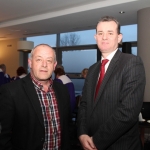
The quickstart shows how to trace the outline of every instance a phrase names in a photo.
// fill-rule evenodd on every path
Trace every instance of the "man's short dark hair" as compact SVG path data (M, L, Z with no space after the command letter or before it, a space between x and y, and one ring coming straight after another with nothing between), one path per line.
M105 16L103 17L98 21L97 26L101 21L102 22L106 22L113 21L117 24L117 31L119 35L120 33L120 24L117 20L117 19L111 16ZM97 27L96 25L96 30L97 32Z

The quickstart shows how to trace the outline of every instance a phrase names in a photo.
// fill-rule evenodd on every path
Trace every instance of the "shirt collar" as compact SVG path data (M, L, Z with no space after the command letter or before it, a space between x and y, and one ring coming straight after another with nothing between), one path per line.
M106 60L107 58L110 62L111 60L115 54L117 52L118 48L116 50L109 54L106 58ZM105 58L101 57L101 61Z
M43 89L43 85L37 80L35 79L31 73L30 72L31 79L33 83L38 89L42 90ZM49 84L50 82L49 88L52 87L53 83L53 82L52 78L49 78Z

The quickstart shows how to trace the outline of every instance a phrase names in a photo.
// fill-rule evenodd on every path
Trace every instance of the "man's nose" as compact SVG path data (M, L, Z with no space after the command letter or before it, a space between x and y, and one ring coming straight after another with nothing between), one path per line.
M42 66L45 67L47 66L47 61L45 60L42 61Z
M107 40L107 34L103 34L102 38L105 40L106 38Z

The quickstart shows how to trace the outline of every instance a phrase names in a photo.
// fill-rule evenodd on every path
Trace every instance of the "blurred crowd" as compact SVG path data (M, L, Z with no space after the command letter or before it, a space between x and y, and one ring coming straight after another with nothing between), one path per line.
M12 77L11 78L9 74L7 74L6 69L6 65L4 64L0 64L0 86L7 83L17 80L26 76L27 74L27 73L24 67L21 66L17 68L16 72L16 76Z

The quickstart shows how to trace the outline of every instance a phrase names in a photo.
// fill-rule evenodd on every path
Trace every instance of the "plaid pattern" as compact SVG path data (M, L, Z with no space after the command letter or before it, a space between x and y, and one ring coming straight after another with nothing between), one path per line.
M61 148L61 136L60 119L58 110L58 106L54 91L52 87L53 81L52 79L49 80L50 84L50 85L47 92L46 93L43 89L43 85L36 80L33 76L31 76L33 84L34 84L36 91L38 95L42 110L43 118L44 118L45 136L45 141L43 146L43 150L60 150Z

